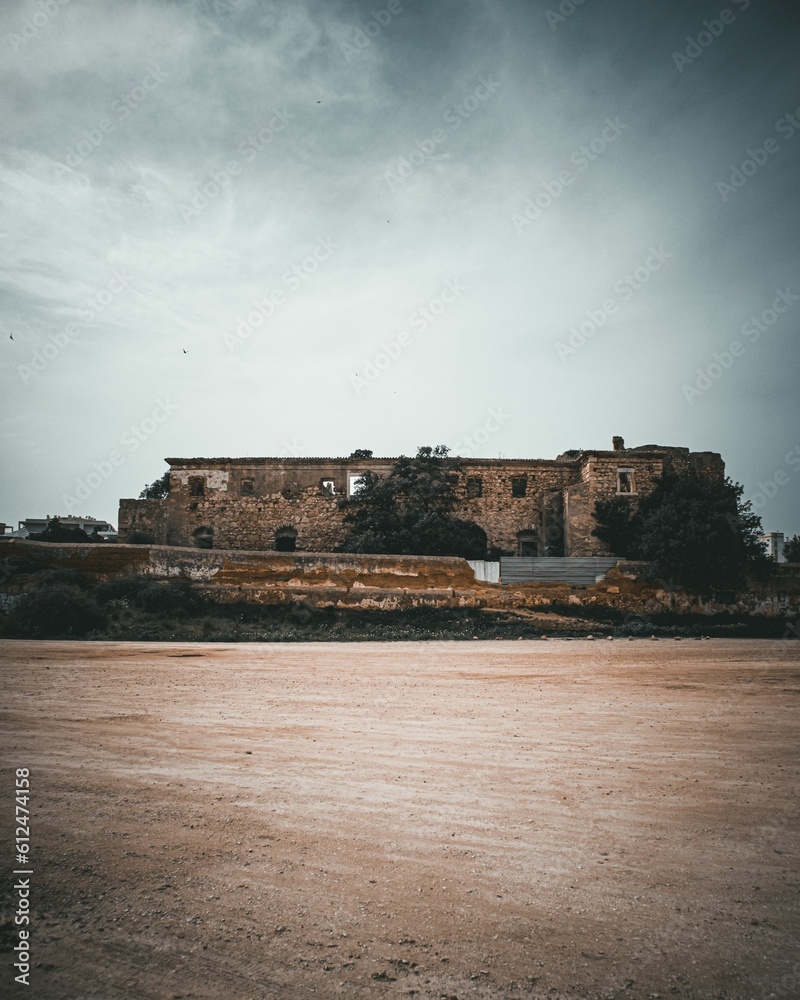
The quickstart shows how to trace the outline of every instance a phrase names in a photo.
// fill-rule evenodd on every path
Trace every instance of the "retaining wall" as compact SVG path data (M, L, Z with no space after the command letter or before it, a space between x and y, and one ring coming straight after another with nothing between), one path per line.
M411 589L415 590L469 588L475 585L474 573L465 560L459 558L316 553L281 553L237 550L201 549L154 545L46 543L14 538L0 540L0 566L5 565L4 577L8 583L12 581L15 569L59 566L77 569L91 580L98 581L131 574L163 579L182 578L202 583L244 587L292 586L349 588Z

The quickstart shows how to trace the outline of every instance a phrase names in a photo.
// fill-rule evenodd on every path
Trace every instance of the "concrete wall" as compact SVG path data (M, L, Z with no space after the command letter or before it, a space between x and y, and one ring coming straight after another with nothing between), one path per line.
M500 583L500 561L472 560L467 560L469 565L473 571L476 581L496 584Z

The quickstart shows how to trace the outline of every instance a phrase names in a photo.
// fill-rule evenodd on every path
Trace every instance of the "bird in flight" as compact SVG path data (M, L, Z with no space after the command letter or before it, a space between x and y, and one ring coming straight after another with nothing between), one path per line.
M187 352L184 348L183 351L183 353L186 354L188 354L188 350Z

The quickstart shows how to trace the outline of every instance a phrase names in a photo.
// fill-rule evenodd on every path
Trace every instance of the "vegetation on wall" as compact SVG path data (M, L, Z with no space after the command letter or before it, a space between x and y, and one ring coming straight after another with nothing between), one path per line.
M734 590L743 586L749 573L766 576L772 566L758 537L762 532L760 517L752 512L750 502L742 499L743 487L727 478L723 480L690 473L664 475L658 479L652 492L641 498L622 496L596 503L594 515L597 526L592 533L608 545L614 554L630 559L651 561L661 575L701 594L717 589Z
M344 520L350 531L340 549L345 552L362 553L455 556L476 559L485 558L486 535L477 524L455 517L454 511L461 499L457 487L463 468L460 462L450 457L446 446L419 447L415 457L400 456L386 476L366 471L354 495L339 502L339 508L345 512Z
M794 535L793 537L785 541L783 553L785 560L791 563L800 563L800 536Z
M164 499L169 496L170 488L170 474L167 470L162 476L149 485L145 487L139 495L139 499Z

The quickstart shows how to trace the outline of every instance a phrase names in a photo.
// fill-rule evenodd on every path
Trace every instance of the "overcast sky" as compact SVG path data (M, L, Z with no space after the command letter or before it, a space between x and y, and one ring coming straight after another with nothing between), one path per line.
M800 533L800 423L798 416L800 93L797 14L780 2L570 0L319 0L210 0L101 3L96 0L4 0L0 9L2 104L0 168L0 341L2 345L2 520L75 512L117 520L117 504L162 474L165 456L334 456L369 447L377 455L412 454L418 445L444 443L463 455L550 458L569 448L610 448L613 433L633 446L656 442L719 452L770 530Z

